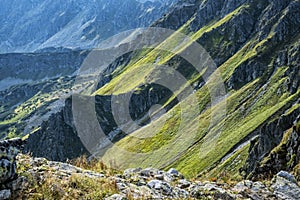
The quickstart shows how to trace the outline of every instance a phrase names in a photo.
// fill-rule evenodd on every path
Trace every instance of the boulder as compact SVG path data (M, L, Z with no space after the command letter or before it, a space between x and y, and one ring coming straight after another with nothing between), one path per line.
M15 138L17 139L6 140L0 141L0 185L4 185L6 183L15 179L16 177L16 157L20 149L22 148L23 142L21 139Z
M284 199L296 200L299 199L300 195L300 188L297 183L294 177L295 176L293 176L287 172L283 171L281 171L275 176L273 180L274 184L271 186L274 191L274 194L278 196L279 198Z
M1 190L0 193L0 199L2 200L9 199L11 196L11 191L6 189L7 190Z

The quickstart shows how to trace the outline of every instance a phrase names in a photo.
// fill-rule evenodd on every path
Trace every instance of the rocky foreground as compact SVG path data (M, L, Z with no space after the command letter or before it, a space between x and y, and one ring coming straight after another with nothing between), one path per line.
M186 179L175 169L170 169L168 172L152 168L142 169L138 168L132 169L128 169L121 173L104 167L100 162L98 168L94 167L95 171L83 169L70 164L58 162L49 161L43 158L34 158L28 155L18 154L18 150L21 146L22 140L17 140L0 141L1 158L0 163L0 199L275 199L299 199L300 195L300 189L293 175L286 172L282 171L275 176L272 181L264 183L262 182L254 182L247 180L237 183L224 183L192 181Z

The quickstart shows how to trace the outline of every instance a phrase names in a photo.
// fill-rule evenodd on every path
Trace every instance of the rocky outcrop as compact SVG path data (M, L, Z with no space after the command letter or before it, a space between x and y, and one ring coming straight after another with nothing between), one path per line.
M187 1L181 1L174 6L169 13L165 14L161 19L155 22L152 26L159 27L167 28L172 30L176 30L182 26L188 20L192 17L197 9L197 1L195 0L191 0Z
M280 199L295 200L299 198L300 194L300 189L298 184L295 179L295 177L284 171L280 171L274 178L273 181L273 185L270 187L274 190L274 194L280 198Z
M299 152L299 140L298 133L295 128L294 123L299 119L300 107L292 112L288 115L283 115L270 123L263 126L259 129L259 138L251 142L251 145L249 151L249 156L243 170L249 178L263 178L270 177L281 170L286 170L290 171L298 164ZM283 139L284 133L290 129L292 126L292 133L288 137ZM277 148L276 150L273 148Z
M300 188L296 182L295 177L286 172L282 171L275 176L270 184L266 184L262 182L254 182L246 180L233 185L224 183L193 181L187 179L179 172L176 169L172 168L167 171L151 168L133 168L127 169L122 173L113 172L107 173L108 168L102 166L103 173L96 172L80 168L66 163L50 161L44 158L37 158L26 155L18 154L18 149L22 148L23 141L20 139L13 139L0 142L1 157L0 164L0 199L9 199L32 198L36 197L43 198L45 197L68 198L72 197L74 189L78 197L84 198L90 195L79 189L81 189L76 182L76 177L80 180L84 180L88 185L98 181L103 181L103 184L113 183L114 190L107 192L98 190L104 194L103 198L108 199L139 199L143 198L150 199L171 199L175 198L180 199L243 199L247 198L256 199L272 199L281 200L285 199L296 200L300 194ZM39 194L36 187L48 192L47 194ZM16 170L18 164L18 169L19 176Z
M235 71L228 82L229 89L238 89L253 80L259 77L269 78L272 74L268 73L268 67L272 66L271 72L276 70L279 67L286 66L290 66L289 71L286 75L290 76L293 81L292 85L289 89L294 92L299 85L299 80L295 76L299 70L299 44L297 41L293 41L297 36L299 29L297 25L300 21L300 19L293 14L300 9L300 3L297 1L290 1L282 2L274 1L268 5L264 5L264 7L260 8L262 13L259 20L254 24L257 28L252 30L254 34L250 35L253 37L259 42L266 40L265 45L268 50L263 51L259 48L256 49L256 57L249 59L239 65L239 67L235 69ZM243 22L250 20L256 16L259 9L254 7L250 11L252 10L252 16L248 14L248 20L244 19ZM266 17L273 14L273 16L270 20ZM294 43L292 45L284 45L284 44ZM244 33L239 35L248 36ZM236 39L233 41L237 41L237 37ZM250 28L249 24L247 27Z
M194 31L198 30L202 27L208 23L213 20L219 20L215 18L217 17L220 19L222 18L240 6L244 4L248 0L236 1L238 0L234 1L210 0L206 0L208 1L202 1L198 8L198 11L196 15L194 20L191 25L191 29Z
M12 184L17 178L17 171L16 157L22 147L23 143L24 142L20 139L12 139L10 140L6 140L0 141L0 199L7 199L11 197L12 189L14 189L12 185Z
M71 111L72 109L71 101L72 100L68 99L65 106L62 111L52 115L47 121L43 122L40 129L30 135L25 146L25 152L31 152L35 156L40 157L44 157L50 160L64 161L68 159L72 159L84 154L88 154L87 150L86 150L72 125L73 120Z
M237 67L227 83L229 89L239 89L248 83L260 77L268 84L271 76L282 66L289 66L284 75L287 79L282 88L278 89L277 94L280 95L286 92L293 94L298 91L299 85L299 69L299 41L297 37L296 29L299 33L299 28L293 28L300 21L299 16L296 17L294 13L299 9L299 1L272 1L265 7L260 19L258 26L259 33L256 37L258 40L265 41L265 45L268 50L264 51L260 49L255 50L257 54L253 59L249 59L245 61ZM294 104L297 104L298 100L292 104L287 105L278 112L271 118L251 134L260 136L251 142L248 160L241 171L246 172L246 177L255 179L271 177L281 170L292 171L294 167L298 164L297 154L298 148L298 139L294 124L299 117L299 108L291 112L289 111ZM290 136L283 136L288 134Z
M72 198L75 190L78 198L85 198L90 195L81 190L79 184L74 177L84 181L91 186L93 182L102 181L103 184L113 183L114 190L104 192L102 198L107 200L124 199L192 199L265 199L281 200L285 199L296 200L299 195L300 189L296 182L294 177L286 172L280 172L274 178L270 185L262 182L254 182L247 180L234 184L221 183L205 181L192 181L187 179L179 172L173 168L167 171L151 168L133 168L127 169L122 172L108 173L104 170L101 173L83 169L69 164L57 162L49 161L43 158L34 158L23 155L18 156L18 164L25 167L27 179L21 176L18 178L19 182L19 186L22 186L22 193L14 193L14 198L21 198L38 197L43 198L47 197L64 198ZM48 192L47 194L41 194L33 188L38 186ZM1 192L5 194L6 190ZM96 191L100 193L104 191Z

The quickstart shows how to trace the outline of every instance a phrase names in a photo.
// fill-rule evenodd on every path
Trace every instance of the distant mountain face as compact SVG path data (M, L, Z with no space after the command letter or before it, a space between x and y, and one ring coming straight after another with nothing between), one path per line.
M108 0L93 0L89 1L79 0L57 0L53 1L49 0L1 0L0 17L0 53L15 52L27 52L50 47L83 48L88 48L93 47L102 40L122 31L140 27L146 27L162 16L175 1L168 0L164 1Z

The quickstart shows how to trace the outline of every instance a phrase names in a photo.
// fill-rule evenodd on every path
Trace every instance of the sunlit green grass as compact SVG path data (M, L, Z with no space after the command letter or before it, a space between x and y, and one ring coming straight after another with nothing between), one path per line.
M176 55L178 55L190 46L194 42L198 40L204 33L209 32L227 22L235 15L239 13L243 9L249 8L247 5L242 5L219 21L213 21L208 25L202 28L198 31L194 33L189 33L189 40L185 40L185 35L181 34L183 33L187 34L186 30L191 20L189 21L167 39L152 50L146 49L139 53L135 55L132 60L122 71L118 71L118 74L113 73L114 79L107 84L103 87L94 93L98 95L116 94L125 93L135 89L139 86L145 83L145 77L152 72L153 68L150 66L156 63L162 65L166 64L169 61Z

